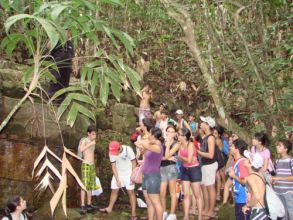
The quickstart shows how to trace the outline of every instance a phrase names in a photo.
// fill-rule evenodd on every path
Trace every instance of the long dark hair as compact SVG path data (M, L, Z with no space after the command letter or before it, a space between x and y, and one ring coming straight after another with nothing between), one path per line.
M146 128L149 133L151 129L155 127L155 121L153 119L149 118L144 118L142 121L143 124Z
M255 139L259 141L259 143L260 141L262 145L267 147L269 144L269 140L268 135L263 132L257 132L259 133L255 133L254 138Z
M216 130L218 133L220 138L222 138L224 132L224 128L222 126L218 125L213 129Z
M6 214L9 215L15 211L17 207L18 206L20 205L21 197L19 196L15 196L11 198L7 201L5 209Z
M158 140L162 143L164 143L164 140L163 135L161 129L157 127L153 127L152 129L151 127L150 133Z
M193 141L191 137L191 133L189 129L183 128L182 127L180 131L182 132L182 136L185 136L188 142L189 141Z

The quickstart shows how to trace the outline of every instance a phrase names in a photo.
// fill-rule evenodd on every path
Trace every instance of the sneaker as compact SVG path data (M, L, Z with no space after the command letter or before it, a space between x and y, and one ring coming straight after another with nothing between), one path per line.
M175 214L169 214L167 218L165 219L168 220L177 220L177 218Z
M80 210L80 214L83 215L85 215L87 212L87 210L85 206L81 206Z
M166 220L168 216L168 213L165 211L163 214L163 220Z
M89 213L91 213L95 211L95 209L96 211L98 207L94 205L91 204L86 206L86 211Z

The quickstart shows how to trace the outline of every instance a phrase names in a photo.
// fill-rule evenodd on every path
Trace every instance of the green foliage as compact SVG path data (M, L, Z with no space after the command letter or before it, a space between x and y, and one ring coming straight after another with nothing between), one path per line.
M74 85L59 91L54 95L50 101L54 100L60 96L66 94L66 97L58 109L57 116L58 121L68 108L67 120L67 124L72 127L75 122L78 115L81 114L95 122L96 110L100 102L105 106L111 93L119 102L121 97L122 87L128 89L132 89L137 93L141 92L139 84L140 76L134 70L124 63L121 57L126 52L133 57L135 45L133 40L128 34L108 25L104 17L97 17L96 13L101 13L103 4L123 8L124 4L119 0L103 0L100 5L85 0L61 1L55 1L49 2L35 1L33 7L29 6L29 10L30 14L22 13L26 10L20 11L19 2L12 4L6 1L1 2L3 7L7 12L13 11L14 15L8 17L4 25L5 29L7 35L1 43L1 48L5 49L6 53L11 57L18 46L24 46L33 57L32 67L27 70L24 74L23 79L25 85L29 84L35 79L39 80L43 78L54 81L54 76L50 73L50 69L58 70L56 64L48 61L45 59L58 42L64 43L67 39L66 30L70 30L73 43L76 48L83 46L86 40L92 46L93 50L90 50L91 56L86 56L82 61L80 82ZM110 55L106 51L107 47L111 49L113 44L118 51L117 55L111 51ZM107 36L110 44L101 46L101 39L105 39Z

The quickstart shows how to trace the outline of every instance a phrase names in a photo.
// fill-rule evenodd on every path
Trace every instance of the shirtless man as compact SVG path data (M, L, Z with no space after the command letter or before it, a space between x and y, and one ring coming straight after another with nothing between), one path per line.
M167 109L167 105L165 103L161 103L159 107L159 110L155 112L153 117L156 122L156 127L159 127L160 122L162 118L162 112Z
M250 219L253 220L267 220L268 218L266 213L264 201L265 191L265 181L263 176L260 172L260 170L263 166L264 162L262 156L259 154L251 154L250 152L246 151L245 150L244 154L249 160L250 161L246 163L246 166L249 170L249 175L246 179L246 183L248 190L248 196L247 194L248 199L247 203L242 209L244 213L249 212L247 211L251 210Z
M80 142L78 152L79 150L79 155L81 155L83 159L83 162L81 166L82 180L83 183L87 191L85 192L82 188L81 193L81 206L80 213L82 214L86 214L86 212L90 212L96 209L97 207L93 205L92 206L91 196L92 196L91 192L92 190L96 190L96 169L94 161L94 153L96 141L95 142L96 136L96 128L94 125L90 125L87 130L87 134L88 136L81 139ZM85 207L85 195L87 195L87 204Z
M147 84L142 90L141 93L141 100L139 108L139 121L140 125L142 124L142 120L147 117L147 118L151 118L150 103L151 98L152 100L152 90L150 86L150 85Z

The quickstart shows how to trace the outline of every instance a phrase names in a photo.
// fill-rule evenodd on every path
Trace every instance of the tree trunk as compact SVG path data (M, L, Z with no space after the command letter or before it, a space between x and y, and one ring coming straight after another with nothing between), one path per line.
M208 67L202 55L195 39L194 28L194 24L190 17L189 13L176 4L176 6L170 1L166 0L162 0L162 1L167 9L169 15L173 18L179 23L182 28L185 35L185 39L186 43L191 51L194 58L198 64L200 68L204 78L207 83L209 92L211 93L212 97L218 113L221 119L217 122L224 127L238 134L239 138L240 137L248 143L252 142L251 141L250 134L244 129L237 124L225 111L223 103L217 89L217 86L211 74L208 69Z

